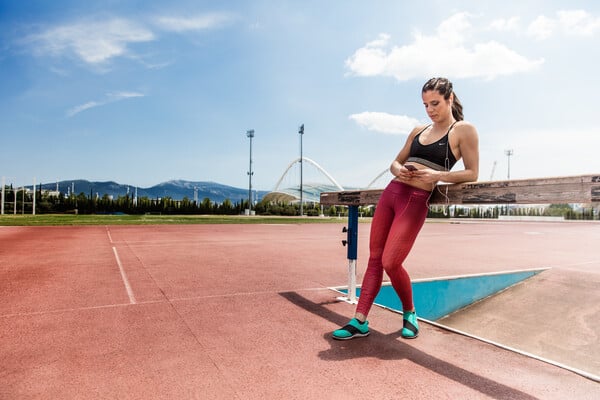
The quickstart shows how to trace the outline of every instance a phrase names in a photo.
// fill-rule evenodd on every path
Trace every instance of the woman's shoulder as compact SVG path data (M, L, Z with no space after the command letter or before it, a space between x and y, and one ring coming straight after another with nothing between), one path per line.
M455 126L457 128L465 127L470 128L474 128L474 126L471 122L464 120L459 120L461 121L456 121Z
M431 125L429 124L423 124L415 126L409 134L409 137L413 137L422 132L428 127Z
M471 123L467 121L461 120L462 121L457 121L454 127L454 130L462 135L477 135L477 130L475 126Z

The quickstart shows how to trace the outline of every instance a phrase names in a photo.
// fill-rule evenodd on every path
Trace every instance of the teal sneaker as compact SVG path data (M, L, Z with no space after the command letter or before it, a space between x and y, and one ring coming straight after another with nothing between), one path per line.
M404 311L403 316L403 327L401 333L401 337L408 339L413 339L417 337L419 332L417 319L416 312Z
M356 337L364 337L369 335L368 320L362 323L355 318L352 318L348 324L343 327L339 329L334 331L332 334L333 339L340 340L347 340L352 339Z

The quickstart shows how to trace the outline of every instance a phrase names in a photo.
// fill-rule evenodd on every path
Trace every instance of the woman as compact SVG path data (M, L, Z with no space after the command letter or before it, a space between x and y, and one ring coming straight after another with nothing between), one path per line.
M462 106L455 94L451 82L444 78L432 78L423 86L422 93L423 104L432 124L416 127L409 135L405 144L391 165L390 170L395 177L384 190L377 205L370 232L370 256L354 318L345 326L333 332L333 339L345 340L369 335L367 315L381 287L384 269L403 305L403 319L402 338L417 338L419 330L416 313L413 303L411 281L403 263L410 251L427 215L429 198L438 182L456 183L476 181L478 177L478 135L474 126L463 120ZM450 172L456 162L462 158L465 170Z

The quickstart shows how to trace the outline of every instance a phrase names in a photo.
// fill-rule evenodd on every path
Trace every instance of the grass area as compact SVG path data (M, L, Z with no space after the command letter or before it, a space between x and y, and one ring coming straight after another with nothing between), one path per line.
M79 215L40 214L36 215L0 215L0 226L59 226L82 225L147 225L170 224L288 224L311 223L337 223L347 221L347 217L291 217L269 216L242 216L204 215Z

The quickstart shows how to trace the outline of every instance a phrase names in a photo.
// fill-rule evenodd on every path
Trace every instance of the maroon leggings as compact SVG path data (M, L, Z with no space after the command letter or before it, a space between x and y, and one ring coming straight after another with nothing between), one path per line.
M413 310L412 288L410 278L402 263L408 255L423 224L427 215L430 192L393 180L388 185L383 192L377 205L371 227L370 236L370 255L366 272L364 276L356 312L367 316L376 296L381 288L384 269L389 277L393 286L401 301L405 311Z

